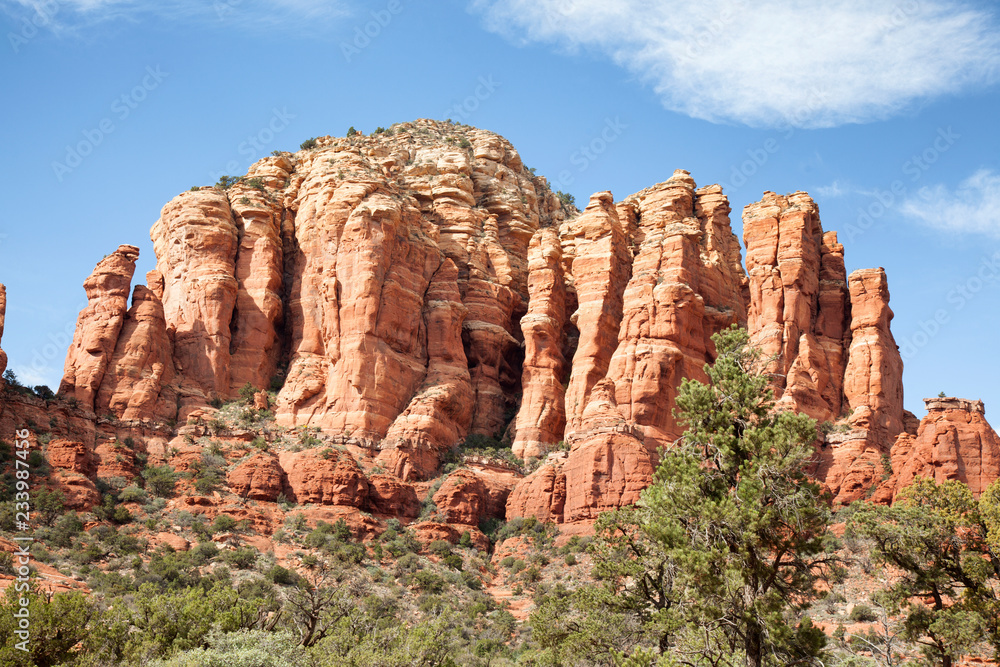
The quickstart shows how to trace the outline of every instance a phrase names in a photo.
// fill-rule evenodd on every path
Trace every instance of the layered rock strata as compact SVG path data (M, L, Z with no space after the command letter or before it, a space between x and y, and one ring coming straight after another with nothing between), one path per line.
M750 291L748 322L751 343L760 349L766 362L765 371L771 374L778 406L803 412L820 421L833 421L841 415L849 333L850 309L842 246L837 241L836 233L823 233L818 208L810 196L800 192L785 197L766 191L762 200L745 208L743 218Z
M93 408L95 399L114 351L125 319L131 282L139 252L135 246L123 245L101 260L83 284L89 303L79 315L73 341L67 354L63 377L59 390L60 394L73 397L86 408Z
M651 479L661 448L669 448L683 430L672 411L682 378L706 379L702 368L716 356L710 336L733 323L746 327L764 354L780 409L796 410L833 425L819 441L812 473L840 503L870 495L887 473L891 445L915 450L917 422L902 409L902 364L891 333L888 285L882 269L856 271L848 278L836 233L823 231L816 203L803 192L782 196L770 192L743 211L747 271L729 221L730 206L719 185L697 188L687 171L616 203L610 192L595 193L582 213L563 205L507 141L491 133L455 124L419 120L370 137L318 138L314 148L261 159L242 179L181 194L165 206L151 232L158 266L127 300L137 249L125 245L101 262L84 284L88 297L67 362L61 393L76 397L84 409L136 423L208 422L217 403L234 399L250 384L256 410L273 410L280 425L319 427L339 448L255 455L230 472L229 486L245 498L273 502L281 494L292 500L415 519L423 501L435 503L444 521L474 527L484 516L533 516L558 522L585 524L607 509L634 502ZM503 439L520 459L545 459L532 475L465 468L452 475L429 499L422 496L442 464L471 434L480 443ZM937 466L979 483L994 474L987 443L980 463ZM973 461L972 449L958 435L940 440ZM281 387L273 398L260 390Z
M2 340L5 322L7 296L6 295L6 288L4 284L0 283L0 340ZM7 363L7 354L0 348L0 376L2 376L6 369ZM0 387L4 382L4 380L0 379Z
M520 326L524 339L525 355L522 374L522 398L516 424L516 436L511 446L516 457L523 459L542 456L555 443L563 439L566 422L564 378L566 374L567 362L563 353L566 341L567 297L562 268L562 250L557 230L546 228L538 231L532 239L529 249L529 294L528 313L521 318Z
M580 305L573 316L580 339L566 393L567 419L565 438L570 452L550 455L545 464L515 487L508 502L508 516L536 515L558 522L588 522L605 510L635 502L652 478L659 448L669 446L682 430L672 413L678 385L683 377L705 378L703 367L714 357L711 335L732 323L746 324L745 285L738 242L728 225L728 203L717 185L697 190L687 171L677 171L669 181L636 194L614 208L609 192L596 194L581 217L563 224L573 252L572 281ZM617 326L617 337L607 335Z
M919 476L939 482L954 480L967 484L974 496L978 497L992 482L1000 478L1000 438L985 419L985 410L983 402L949 397L924 399L927 412L915 434L902 433L892 447L891 458L892 477L878 490L878 499L889 501Z

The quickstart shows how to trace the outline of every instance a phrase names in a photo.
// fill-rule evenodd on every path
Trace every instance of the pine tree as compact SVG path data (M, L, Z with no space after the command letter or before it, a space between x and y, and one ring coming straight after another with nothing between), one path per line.
M733 327L713 337L719 355L715 363L705 368L711 383L683 380L677 399L677 412L687 429L677 446L666 454L641 504L650 511L649 534L666 548L678 572L677 584L687 590L683 613L687 629L686 648L714 656L742 654L742 663L748 666L806 664L823 648L823 635L807 621L796 626L789 617L795 606L814 598L814 581L828 559L820 554L829 514L818 487L806 478L804 471L815 450L812 445L817 435L815 421L804 415L774 411L773 394L760 367L760 353L749 347L746 331Z
M533 618L533 628L548 623L548 639L571 642L580 629L601 627L605 655L619 655L618 664L702 664L734 667L813 664L825 645L824 635L806 618L796 624L796 611L814 597L814 581L832 562L821 554L829 513L817 486L804 475L817 434L815 422L804 415L775 411L767 376L759 372L759 353L749 347L746 332L734 327L713 337L719 357L705 369L711 383L683 380L677 399L677 415L688 428L679 441L663 455L652 483L637 506L603 516L598 525L599 539L592 549L599 588L577 592L570 603L559 600Z
M994 482L977 502L966 485L956 481L947 481L939 485L932 480L917 477L915 482L901 492L891 507L860 503L847 526L848 535L867 538L871 541L872 555L877 562L891 565L904 573L882 594L895 611L905 611L900 635L921 645L926 659L943 667L950 667L958 658L984 639L990 642L1000 658L1000 552L994 520L999 516L1000 482Z

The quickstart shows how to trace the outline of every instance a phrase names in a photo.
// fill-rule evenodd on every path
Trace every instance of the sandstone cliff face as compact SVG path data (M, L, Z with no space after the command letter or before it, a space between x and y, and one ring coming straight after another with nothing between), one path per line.
M7 299L6 294L6 287L0 282L0 341L2 339L5 321L6 303ZM5 372L7 364L7 354L0 348L0 377ZM1 387L4 381L0 378L0 385Z
M573 317L578 328L580 345L575 354L566 396L568 455L551 455L545 465L524 480L510 493L508 516L538 515L559 522L591 522L600 512L635 502L652 479L658 447L669 446L681 431L672 414L678 385L683 377L705 378L703 368L715 353L709 336L732 323L745 323L744 278L737 241L728 224L729 206L718 185L698 190L687 172L677 171L669 181L627 198L621 205L613 208L609 192L596 194L582 216L563 225L574 257L571 270L579 306ZM617 328L617 337L608 335Z
M566 341L567 296L563 272L562 250L557 230L546 228L538 231L532 239L529 249L529 295L528 312L520 321L524 342L525 354L522 376L522 400L516 423L516 437L511 447L516 457L523 459L542 456L551 445L562 439L566 423L564 378L567 365L563 352Z
M816 203L804 193L781 196L768 192L761 201L747 207L744 212L744 231L750 287L748 328L753 342L769 361L766 370L773 374L778 408L803 412L823 423L842 420L839 429L821 440L812 474L832 493L835 503L846 503L868 496L884 474L882 462L897 435L903 430L902 362L890 330L891 314L886 276L881 269L859 270L846 277L843 248L834 232L823 232Z
M280 336L284 313L283 294L283 277L284 263L282 227L286 214L281 202L268 195L267 186L276 188L284 185L293 167L291 161L282 157L251 169L250 179L259 179L259 187L252 187L245 182L234 185L228 193L239 242L235 257L236 301L231 321L229 396L248 383L258 388L267 388L278 366L281 349Z
M986 420L983 402L954 398L923 399L928 410L916 434L902 433L891 449L892 476L878 491L879 499L889 501L919 476L931 479L939 483L954 479L966 483L977 498L992 482L1000 477L1000 438Z
M676 392L682 378L707 379L702 368L715 357L711 335L730 325L746 323L746 307L742 299L745 282L738 242L728 223L729 206L718 185L699 189L686 171L678 170L670 180L626 199L634 207L642 240L636 249L630 280L624 292L624 317L606 377L613 381L618 412L628 421L636 424L650 452L671 444L681 432L672 414Z
M846 504L869 496L884 479L891 450L898 434L903 432L908 419L903 407L902 361L890 330L892 312L888 306L889 296L886 277L882 268L854 271L849 278L851 323L848 354L844 374L844 405L849 413L839 432L827 435L820 449L816 467L812 472L833 495L835 504Z
M316 149L264 158L229 189L206 188L184 193L165 206L151 233L158 264L145 287L137 286L126 316L126 300L131 274L115 255L101 264L86 284L93 303L82 315L63 388L88 405L127 420L186 420L215 400L230 400L246 384L266 388L279 367L287 367L287 378L274 407L281 424L317 426L381 450L379 462L403 479L426 478L437 470L441 455L471 433L493 436L504 429L515 409L522 372L521 319L528 307L528 243L538 228L559 224L567 212L541 179L533 176L510 144L492 133L433 121L418 121L372 137L320 138Z
M517 457L545 459L529 477L466 462L431 498L449 523L473 527L485 516L533 516L562 523L587 524L603 511L635 502L654 474L659 447L669 447L683 430L672 414L681 378L705 379L703 367L715 357L710 335L734 323L745 326L769 359L779 409L797 410L838 426L819 441L812 473L841 503L868 496L882 482L892 443L894 481L904 475L896 453L915 450L918 437L896 436L916 426L902 409L902 364L890 330L887 281L881 268L845 274L844 247L821 224L817 205L805 192L782 196L770 192L744 210L745 272L727 201L718 185L698 188L686 171L616 203L610 191L594 194L582 214L566 206L522 162L515 148L495 134L445 122L416 121L370 137L318 138L316 148L264 158L234 185L185 192L166 205L151 232L158 265L127 301L137 250L123 245L87 278L88 307L82 312L61 389L103 417L109 412L134 428L212 420L211 404L233 399L246 384L260 390L285 377L276 398L257 390L253 406L273 410L280 425L319 427L339 448L253 455L228 474L230 490L248 499L272 502L280 495L340 515L347 511L364 533L375 524L359 511L416 519L429 480L440 474L441 459L471 434L508 439ZM941 469L984 481L995 473L988 443L977 462L958 428L953 438ZM92 423L88 441L105 472L129 474L130 465L111 466L110 427ZM457 535L455 528L421 524L427 534ZM177 465L198 460L198 445L191 445ZM156 450L166 452L168 437L156 434Z
M845 397L853 412L850 421L871 431L879 442L890 441L903 430L903 406L902 361L890 329L893 314L888 304L889 296L886 276L882 268L854 271L849 278L851 301L851 340L844 384Z
M581 426L583 413L594 385L605 377L618 341L618 333L623 315L623 293L630 277L631 256L610 191L595 194L581 216L567 225L575 244L571 269L576 296L577 308L571 318L579 332L578 346L572 360L571 373L565 394L567 429L572 432Z
M166 322L160 297L163 285L162 277L154 270L147 275L147 281L152 288L136 284L133 291L132 304L127 312L121 333L97 396L95 407L100 414L110 412L126 420L136 420L147 418L168 420L177 414L176 390L173 384L175 375L172 356L172 344L166 328Z
M337 450L330 449L325 451L310 450L299 453L283 452L279 457L279 465L287 473L288 498L298 503L315 503L340 506L361 507L365 505L368 497L368 481L355 460L347 453Z
M85 407L91 409L116 345L125 317L130 286L139 250L135 246L122 245L117 250L101 260L84 283L88 304L79 316L73 342L68 352L59 393L74 397Z
M157 258L157 270L165 282L161 297L166 325L173 341L173 362L178 376L182 418L192 409L216 397L228 397L230 388L230 361L231 321L237 294L237 280L235 276L235 257L238 244L238 233L227 194L214 188L182 193L163 208L160 218L150 232Z
M750 292L748 327L752 342L770 362L765 371L774 374L774 388L779 407L803 412L820 421L834 420L841 416L850 306L842 250L835 233L824 234L815 202L803 192L781 197L768 191L762 200L747 207L744 212L744 240L746 245Z
M273 502L282 494L286 486L285 473L276 456L262 453L252 456L228 473L227 481L230 491L244 498Z

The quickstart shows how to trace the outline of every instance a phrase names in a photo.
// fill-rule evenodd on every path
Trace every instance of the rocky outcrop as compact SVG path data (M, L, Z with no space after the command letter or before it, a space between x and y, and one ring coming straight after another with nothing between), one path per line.
M682 377L706 379L703 368L715 355L710 336L730 324L746 322L745 286L738 242L728 224L729 205L718 186L697 189L688 173L679 169L670 180L630 197L614 208L609 192L596 194L581 218L563 224L573 256L572 279L580 304L575 316L580 336L566 393L567 425L564 437L571 449L565 456L550 456L541 468L518 484L507 503L509 516L535 515L559 522L591 522L600 512L635 502L653 477L659 447L668 447L682 431L673 414L676 395Z
M136 463L135 451L118 440L113 440L98 444L94 451L97 461L96 477L105 480L115 479L120 481L131 482L136 478L139 472Z
M277 457L272 454L260 453L251 456L228 473L227 483L231 492L241 497L256 500L273 502L277 500L285 488L285 473L281 466ZM318 496L323 497L322 490Z
M748 327L752 343L760 349L767 363L765 371L774 375L773 385L779 408L803 412L820 421L834 421L841 415L850 308L842 246L837 241L836 233L823 233L817 205L807 194L799 192L784 197L766 191L762 200L745 208L743 218L750 291Z
M566 477L564 469L568 454L565 452L555 452L548 455L543 465L525 478L513 488L508 498L506 510L508 518L532 516L543 522L561 523L564 519L564 512L567 494Z
M6 306L7 299L6 292L6 288L4 284L0 283L0 340L2 340L4 330ZM7 365L7 354L0 348L0 376L2 376L6 369ZM4 380L0 379L0 386L3 386Z
M886 276L882 268L854 271L849 278L851 305L851 339L844 383L845 398L852 411L850 423L870 431L878 443L891 443L903 429L904 411L903 407L902 360L890 329L893 314L889 306L889 295Z
M430 281L422 314L427 344L427 367L423 383L406 408L394 421L383 441L379 461L401 479L430 476L437 469L441 453L449 449L468 433L474 407L474 396L468 362L462 343L463 323L468 311L462 302L457 283L458 271L452 259L444 259Z
M101 495L93 481L81 473L57 468L50 477L49 482L58 493L62 494L62 505L68 510L85 512L90 510L101 502Z
M571 449L568 455L550 454L544 465L519 483L510 494L507 506L507 517L530 516L558 523L595 520L601 512L635 503L643 489L650 483L656 465L655 456L644 443L639 428L622 417L615 402L613 381L605 378L592 388L590 401L582 417L581 428L571 435Z
M369 487L368 480L352 456L338 449L327 449L323 450L308 450L296 453L283 451L279 456L279 465L287 474L288 499L298 503L313 503L361 508L366 505Z
M528 252L529 272L528 289L529 293L528 312L521 318L521 329L524 339L525 355L522 374L522 398L516 421L516 436L511 447L516 457L523 459L542 456L556 443L563 439L566 422L564 378L567 364L563 352L566 335L566 289L563 275L562 252L557 230L549 227L538 231L532 239Z
M892 316L886 279L882 269L859 270L846 277L843 246L837 242L836 232L823 232L816 203L803 192L780 196L768 191L760 202L747 206L744 212L744 231L750 287L748 326L752 343L762 351L766 371L772 374L778 409L803 412L821 422L836 423L835 430L819 440L816 460L810 472L841 505L869 496L884 476L883 463L895 438L903 429L902 363L889 326Z
M231 320L231 358L229 366L229 395L234 395L247 383L259 389L268 387L278 365L281 346L279 337L284 313L283 294L283 256L282 224L286 215L283 205L268 194L267 187L283 187L294 167L289 159L281 157L264 163L250 171L248 180L237 184L229 190L228 195L239 242L235 258L236 300Z
M191 409L204 406L215 397L229 397L231 358L231 322L236 301L238 281L235 276L236 255L239 239L229 199L224 191L211 188L182 193L165 206L150 233L157 259L157 269L164 282L161 298L166 325L173 342L173 363L178 376L182 421Z
M491 475L484 475L470 469L462 469L450 474L434 495L432 499L440 514L450 523L477 526L482 519L489 518L505 519L506 514L506 503L511 489L503 480Z
M729 206L718 185L697 190L687 171L677 170L670 180L625 199L634 207L642 240L637 248L630 279L624 293L624 314L616 347L608 367L607 378L613 381L617 411L629 422L634 422L649 452L670 445L681 433L672 412L681 378L707 379L702 368L715 357L710 336L733 323L746 323L746 308L743 301L744 279L738 242L728 223Z
M139 251L135 246L122 245L114 252L102 259L84 283L89 305L79 314L73 341L67 355L63 377L59 390L60 394L73 397L86 408L94 409L94 401L116 346L125 318L131 281Z
M463 129L466 148L443 141L451 125L425 121L396 128L392 137L339 140L322 138L318 150L299 154L285 204L295 210L293 247L285 249L291 358L288 379L278 398L277 413L281 423L314 425L380 446L380 464L406 478L427 477L437 468L440 451L453 446L470 432L492 435L503 429L520 376L517 320L524 311L527 294L526 246L535 228L554 217L553 203L541 181L532 177L509 144L491 133ZM440 142L429 142L423 137L438 134Z
M836 426L837 432L827 434L820 447L815 467L810 471L832 495L835 504L845 504L871 496L889 475L890 452L896 439L913 417L903 410L902 362L889 326L892 316L886 278L882 268L854 271L849 278L851 323L848 354L844 372L844 408L848 414Z
M79 473L87 477L93 477L97 474L98 462L93 451L82 443L61 439L50 441L45 449L46 457L50 466L54 468Z
M392 475L384 474L372 474L369 480L368 509L377 514L384 516L411 519L415 518L420 514L421 504L413 487Z
M927 411L916 434L902 433L893 446L891 456L892 476L878 491L877 500L890 501L917 477L929 478L939 483L950 480L957 480L968 485L973 494L977 497L995 480L1000 478L1000 438L986 420L983 402L949 397L924 399Z
M369 137L317 138L315 148L265 157L237 182L185 192L166 205L151 232L158 265L126 303L137 250L126 245L100 264L86 284L89 299L67 360L64 389L103 417L110 413L137 429L181 422L181 432L156 435L158 444L204 434L214 408L252 386L256 410L273 409L280 426L316 428L338 448L254 455L230 472L230 487L246 498L317 503L317 516L349 516L365 534L377 523L361 511L410 519L419 515L418 497L440 473L440 463L471 436L507 441L521 460L545 459L531 476L480 470L469 459L431 498L446 521L472 527L483 517L526 516L586 525L602 511L633 502L652 478L660 448L668 448L683 431L673 412L682 378L706 379L703 369L715 356L711 335L732 324L745 325L767 360L780 409L802 411L827 425L810 472L841 503L868 496L887 475L890 446L904 429L917 430L902 408L902 365L891 334L886 279L880 268L846 275L843 249L834 232L823 232L816 203L803 192L782 196L769 192L743 212L748 276L729 220L730 206L719 185L697 188L689 173L679 169L666 181L616 202L610 192L595 193L582 213L563 205L507 141L491 133L448 123L418 120ZM200 445L189 444L175 463L190 466L200 457ZM984 463L960 468L986 479L992 469ZM275 400L263 392L284 380ZM128 475L125 463L105 470ZM114 451L98 451L102 467Z
M623 294L631 273L631 254L610 192L602 192L594 195L581 216L568 224L568 233L575 241L571 272L578 306L571 318L579 332L578 345L572 360L570 377L565 393L567 430L571 432L580 427L583 413L594 385L605 377L618 341L618 332L623 318Z
M136 285L133 291L132 304L127 313L122 330L96 399L96 408L99 413L110 412L123 420L151 419L167 420L177 416L177 392L173 383L175 376L172 355L172 345L167 330L161 298L163 287L163 277L155 270L146 275L148 286Z

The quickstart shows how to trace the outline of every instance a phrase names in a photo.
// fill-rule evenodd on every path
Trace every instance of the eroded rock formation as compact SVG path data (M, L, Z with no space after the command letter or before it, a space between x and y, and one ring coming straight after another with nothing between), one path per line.
M83 284L89 301L87 307L79 314L76 331L65 364L64 374L59 390L60 394L74 397L86 408L93 408L95 399L117 343L125 319L131 282L139 252L135 246L123 245L101 260Z
M96 408L99 413L110 412L127 420L150 418L164 420L172 418L177 414L177 391L173 383L175 375L171 340L168 334L161 299L163 281L160 273L153 271L146 276L150 287L136 285L133 291L132 304L127 312L122 330L96 399Z
M524 339L525 353L522 377L522 400L516 423L516 436L511 448L516 456L523 459L542 456L553 444L563 439L566 423L564 378L567 365L563 352L566 341L567 296L563 272L562 250L557 230L546 228L538 231L532 239L529 249L528 313L521 319L521 328Z
M775 394L780 407L804 412L819 421L832 421L841 416L850 311L842 247L837 241L836 233L824 234L815 202L803 192L782 197L768 191L760 201L744 209L744 233L750 289L748 328L752 343L760 349L768 363L765 370L773 374Z
M0 282L0 340L2 340L5 322L6 306L7 297L6 296L6 287ZM0 348L0 377L5 372L7 364L7 354ZM0 385L1 387L4 381L0 378Z
M204 405L211 399L229 397L231 369L231 322L237 294L235 271L238 231L227 192L211 188L182 193L163 208L160 218L150 232L157 258L157 270L164 280L161 298L166 326L173 340L173 360L178 379L182 418L193 408Z
M968 485L973 494L977 497L995 480L1000 478L1000 438L986 420L982 401L948 397L924 399L927 412L915 434L902 433L893 446L891 456L892 476L878 491L879 499L889 501L918 476L931 479L939 483L950 480L960 481Z
M334 447L256 454L229 472L228 489L248 499L272 502L281 494L298 503L316 503L315 515L346 516L366 534L379 517L417 518L429 482L471 434L480 443L503 438L520 459L543 458L543 464L527 478L501 465L476 468L469 456L430 499L448 523L473 527L484 517L531 516L563 523L589 523L602 511L635 502L652 477L660 447L669 448L683 430L672 413L681 378L705 379L703 367L715 358L711 335L732 324L745 325L767 359L780 409L796 410L833 425L818 441L812 473L842 503L870 495L893 465L895 486L921 466L895 461L904 452L959 452L919 454L937 472L982 483L996 473L989 428L974 409L941 408L942 434L902 411L902 363L891 332L888 286L882 269L855 271L848 279L836 232L823 232L817 205L806 193L766 194L743 211L747 271L730 224L729 202L718 185L700 187L681 169L666 181L616 202L610 192L597 192L582 213L562 204L509 143L492 133L437 121L416 121L370 137L317 138L315 148L263 158L235 183L183 193L166 205L151 232L158 265L127 301L137 250L125 245L100 263L84 284L89 298L69 353L61 392L76 397L84 407L150 429L177 419L187 431L157 438L149 453L165 452L185 435L202 436L218 402L235 399L249 383L257 411L273 410L280 426L317 428ZM106 442L95 449L103 473L128 476L136 458L111 467L116 448ZM199 461L200 444L185 444L177 466ZM454 537L457 529L424 523L423 532ZM947 431L965 415L971 427ZM975 459L972 432L983 443ZM70 466L60 475L87 477ZM284 381L275 397L264 391ZM4 295L0 286L0 335Z

